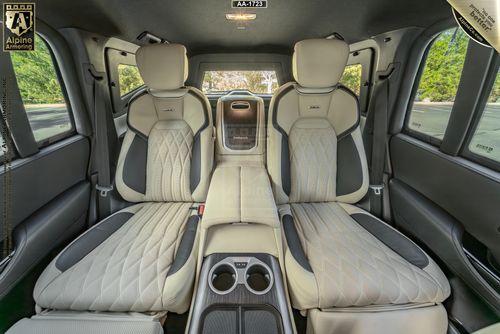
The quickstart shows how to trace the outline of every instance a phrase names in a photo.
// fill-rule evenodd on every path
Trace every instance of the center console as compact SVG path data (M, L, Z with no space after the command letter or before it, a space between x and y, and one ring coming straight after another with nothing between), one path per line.
M289 314L287 301L279 264L276 258L267 254L243 254L212 254L205 258L201 271L199 283L194 305L189 333L235 333L258 334L267 333L271 334L292 333L291 320Z
M282 237L281 225L265 164L265 120L263 100L257 96L240 94L220 97L217 106L217 167L213 173L202 219L200 225L200 243L197 273L197 284L191 306L188 334L263 333L278 334L295 332L284 273Z

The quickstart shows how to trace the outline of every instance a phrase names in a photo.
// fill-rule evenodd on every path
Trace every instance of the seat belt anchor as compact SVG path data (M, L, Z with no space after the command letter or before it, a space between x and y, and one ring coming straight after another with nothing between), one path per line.
M380 185L370 185L369 188L373 191L375 195L380 196L382 193L383 188L384 190L384 185L382 184Z
M112 191L114 189L113 186L114 185L107 186L103 186L96 184L95 188L98 190L101 197L107 197L108 192Z

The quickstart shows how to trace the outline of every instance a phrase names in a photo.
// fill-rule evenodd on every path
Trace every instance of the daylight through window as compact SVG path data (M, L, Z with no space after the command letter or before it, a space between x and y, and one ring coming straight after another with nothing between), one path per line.
M37 142L43 142L61 134L70 132L73 128L68 109L50 52L46 43L37 35L35 35L35 51L29 52L11 52L10 54L19 89L33 134Z
M410 129L439 139L443 139L449 120L460 80L469 41L469 37L458 27L442 32L432 45L428 53L425 65L412 106L408 125Z
M210 94L211 93L224 93L232 90L239 89L248 90L253 93L260 94L272 94L278 87L277 77L275 71L205 71L202 87L203 92Z

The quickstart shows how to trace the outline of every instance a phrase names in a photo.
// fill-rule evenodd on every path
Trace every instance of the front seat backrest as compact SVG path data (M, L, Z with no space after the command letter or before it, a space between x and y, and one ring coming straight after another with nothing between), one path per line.
M356 95L339 83L348 59L349 47L343 40L311 39L299 42L295 45L292 66L295 80L280 87L273 97L270 105L268 153L267 157L268 169L271 177L276 200L278 204L298 202L316 202L339 201L349 203L356 203L366 194L368 187L368 176L366 159L359 126L360 117L359 104Z
M177 44L154 44L140 47L136 54L137 66L147 89L133 98L129 105L128 118L128 130L125 136L119 158L115 180L117 189L124 199L131 202L157 201L162 202L201 202L205 200L213 163L213 129L209 102L202 92L192 87L183 87L188 73L188 63L185 46Z

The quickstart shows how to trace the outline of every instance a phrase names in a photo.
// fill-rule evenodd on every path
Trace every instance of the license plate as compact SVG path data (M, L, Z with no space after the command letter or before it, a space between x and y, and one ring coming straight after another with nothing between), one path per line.
M232 3L232 8L267 8L267 0L255 1L245 1L233 0Z

